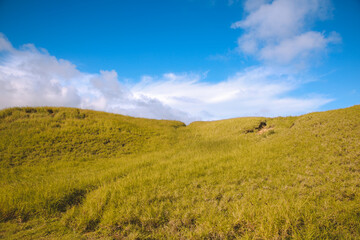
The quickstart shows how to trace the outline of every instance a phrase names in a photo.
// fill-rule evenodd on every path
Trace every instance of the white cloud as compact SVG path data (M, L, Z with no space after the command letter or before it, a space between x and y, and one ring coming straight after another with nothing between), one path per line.
M134 93L159 99L162 102L175 108L184 110L197 118L211 120L227 118L238 116L257 116L262 115L271 116L299 114L314 110L332 100L323 97L301 98L294 98L285 95L299 87L300 82L293 78L291 72L278 69L260 67L247 70L219 83L212 83L202 82L200 76L183 74L182 75L166 74L158 79L150 79L146 76L146 82L141 82L132 89Z
M303 34L284 40L277 45L273 46L269 45L264 47L260 52L260 58L266 60L275 60L278 62L283 62L287 63L297 57L305 58L312 52L321 50L325 49L325 48L330 40L322 34L318 32L309 31Z
M25 45L18 49L14 49L9 41L2 35L0 35L0 57L0 108L4 108L18 106L63 106L85 108L105 111L140 117L144 117L162 119L177 119L188 122L192 120L187 114L181 111L177 110L165 105L157 99L139 95L135 97L131 91L119 82L116 71L102 71L98 74L91 74L78 71L75 65L68 61L56 58L43 49L38 49L34 46L30 44Z
M249 0L245 2L245 9L248 13L246 18L232 24L231 28L241 28L245 30L244 34L238 39L239 50L247 54L253 55L261 60L275 61L278 63L290 63L294 60L305 59L312 52L320 52L324 50L329 43L334 43L333 38L327 37L322 33L308 30L312 22L318 19L326 19L331 14L331 6L328 0L276 0L272 1L262 0Z
M0 69L0 107L4 107L24 105L41 105L46 104L56 106L72 106L80 103L80 99L76 92L76 89L70 86L66 86L67 82L65 80L63 83L59 80L64 79L74 78L80 74L70 62L62 60L58 60L54 57L50 56L47 52L37 50L33 45L25 45L21 51L10 48L2 48L6 53L1 62ZM6 46L12 46L5 38L0 36L0 41Z
M64 106L100 110L134 116L161 119L176 119L188 123L195 120L211 120L242 116L256 115L275 116L300 114L314 110L332 100L322 97L288 97L291 92L299 87L302 81L297 80L293 72L288 70L265 67L251 68L237 74L223 81L212 83L205 82L206 74L183 74L167 73L159 77L143 76L140 82L131 86L121 84L115 71L101 71L97 74L92 74L79 71L71 62L51 56L46 50L38 49L31 44L25 45L19 49L14 49L11 44L4 36L0 35L1 50L0 59L0 108L19 106Z

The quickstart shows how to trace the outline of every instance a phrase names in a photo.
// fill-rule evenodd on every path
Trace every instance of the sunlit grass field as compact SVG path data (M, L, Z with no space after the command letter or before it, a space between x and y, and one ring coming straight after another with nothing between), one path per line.
M13 108L0 111L0 238L9 239L360 239L360 105L350 108L309 114L297 117L261 118L240 118L209 122L194 122L187 126L181 122L135 118L100 112L68 108Z

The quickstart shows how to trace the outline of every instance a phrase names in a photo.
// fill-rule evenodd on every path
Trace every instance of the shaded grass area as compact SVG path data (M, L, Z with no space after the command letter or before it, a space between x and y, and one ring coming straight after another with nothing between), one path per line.
M360 106L350 108L287 118L241 118L210 122L196 122L185 127L181 122L138 119L112 114L65 108L19 108L0 111L0 152L1 156L0 181L0 237L12 239L25 238L72 239L76 238L93 239L297 239L325 238L336 239L352 239L360 237ZM117 132L118 128L125 130Z

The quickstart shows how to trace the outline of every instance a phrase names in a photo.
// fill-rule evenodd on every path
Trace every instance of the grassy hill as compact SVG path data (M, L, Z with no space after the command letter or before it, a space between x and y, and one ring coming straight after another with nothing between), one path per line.
M304 115L299 117L259 118L240 118L209 122L195 122L187 126L180 122L135 118L94 111L66 108L13 108L0 111L0 238L13 239L234 239L360 239L360 105L350 108Z

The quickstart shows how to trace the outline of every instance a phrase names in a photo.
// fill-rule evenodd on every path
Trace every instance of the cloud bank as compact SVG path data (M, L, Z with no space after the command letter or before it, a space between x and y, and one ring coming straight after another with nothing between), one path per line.
M173 119L189 123L195 120L211 120L243 116L271 116L300 114L314 110L332 100L321 96L296 98L289 95L301 85L302 81L295 78L292 71L265 67L256 67L245 70L217 83L206 82L206 76L202 74L181 73L183 74L167 73L159 77L151 76L143 76L138 83L131 85L123 84L115 71L101 71L96 74L81 72L71 62L51 56L46 50L37 48L31 44L24 45L18 49L14 48L4 35L0 35L0 108L19 106L63 106L99 110L133 116L160 119Z
M4 35L0 35L0 108L4 108L18 106L60 106L75 107L105 111L140 117L144 117L162 119L180 119L185 121L189 121L190 117L184 112L177 110L165 105L157 99L139 95L135 96L130 89L120 83L116 71L101 71L97 74L93 74L81 72L71 62L51 56L46 50L37 48L31 44L24 45L19 49L14 48Z

